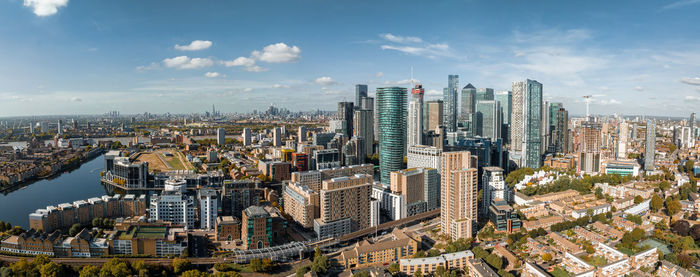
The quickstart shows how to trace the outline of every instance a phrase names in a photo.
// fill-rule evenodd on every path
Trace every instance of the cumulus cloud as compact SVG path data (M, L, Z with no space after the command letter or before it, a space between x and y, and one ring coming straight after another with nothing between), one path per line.
M379 72L377 73L376 73L375 77L380 78L384 76L384 73L383 72Z
M406 36L397 36L390 33L385 33L387 34L379 34L381 35L379 36L388 41L399 43L420 43L424 41L420 38L418 37Z
M289 85L275 84L274 83L273 88L287 88L291 87Z
M38 16L49 16L57 13L59 8L67 6L69 0L24 0L24 6L32 8L34 14Z
M180 56L172 58L167 58L163 60L163 64L167 67L171 68L184 69L198 69L211 66L213 65L213 61L209 58L191 58L187 56Z
M222 75L218 72L206 72L205 75L205 77L214 78L219 77Z
M336 80L335 82L331 77L324 76L316 79L314 82L320 85L326 86L336 84Z
M188 45L180 45L176 44L174 47L175 49L183 51L195 51L207 49L211 47L213 43L211 42L213 41L203 40L194 40Z
M255 60L250 58L244 57L239 57L231 61L225 61L223 62L226 67L241 66L250 67L255 65Z
M281 43L272 44L264 47L262 51L253 51L250 56L258 60L270 63L280 63L295 62L299 60L301 51L299 47L295 46L288 46L287 44L279 42Z
M686 84L700 86L700 77L696 77L692 78L687 78L681 79L681 83L682 82Z

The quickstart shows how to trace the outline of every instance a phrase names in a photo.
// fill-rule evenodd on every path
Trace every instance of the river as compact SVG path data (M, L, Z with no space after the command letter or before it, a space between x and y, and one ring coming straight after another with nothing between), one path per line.
M62 203L71 203L78 200L85 200L89 198L101 196L107 194L107 190L100 182L99 172L104 169L104 156L101 155L83 164L78 168L55 177L48 179L39 180L32 183L25 184L20 188L10 192L0 193L0 220L24 227L28 229L28 214L33 212L37 209L44 208L49 205L56 205Z

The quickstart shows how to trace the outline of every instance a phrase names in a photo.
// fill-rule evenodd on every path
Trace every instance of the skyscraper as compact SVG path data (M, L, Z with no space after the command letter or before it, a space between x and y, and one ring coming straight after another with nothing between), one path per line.
M358 84L356 85L355 86L355 100L354 105L355 103L355 108L360 109L358 108L368 109L362 105L362 100L368 96L368 86L363 84Z
M353 116L354 106L353 102L338 102L338 120L340 120L342 124L342 133L349 138L353 136Z
M626 121L621 121L619 124L618 130L617 149L616 153L617 159L623 159L627 158L627 145L629 138L629 125Z
M380 179L382 183L387 184L390 182L390 172L402 169L404 153L406 152L406 119L407 113L406 109L407 93L406 88L394 87L388 87L386 88L377 88L376 98L377 100L377 111L379 150L380 174Z
M424 124L424 130L429 131L435 131L438 127L443 125L444 113L443 100L430 100L432 101L427 101L425 105L424 116L425 123Z
M483 167L482 180L483 193L481 206L479 210L479 217L487 217L488 213L489 207L494 199L502 199L509 203L510 199L510 193L504 179L503 169L499 167Z
M244 128L242 133L243 141L243 145L246 146L250 146L251 144L251 129L249 128Z
M477 102L475 111L476 127L476 135L490 138L494 141L501 137L501 108L498 101L493 100L482 100Z
M445 152L442 157L441 178L441 212L440 217L442 233L446 234L454 240L461 238L471 238L474 232L474 227L478 219L477 210L478 183L477 158L468 151L461 151L457 152Z
M579 166L578 170L587 173L595 173L599 172L601 155L601 136L602 126L600 123L591 120L582 122L578 133L579 137L578 153L579 159Z
M298 132L297 136L298 140L298 143L302 143L306 141L306 139L307 131L306 126L302 125L298 127Z
M656 136L655 132L656 126L653 120L647 120L645 148L644 163L644 171L653 171L655 168L655 142Z
M273 146L277 147L281 147L282 145L282 129L279 127L274 127L273 132Z
M418 145L422 144L423 132L423 100L424 90L420 84L411 89L411 99L409 103L408 110L408 118L407 125L408 123L407 138L407 147Z
M374 111L374 98L372 97L362 97L360 105L360 109L363 109L370 110Z
M448 87L443 89L444 113L444 121L445 130L449 132L454 132L457 128L457 112L458 102L457 104L458 96L457 91L459 84L459 75L448 75Z
M217 144L220 145L224 145L225 143L225 136L226 134L225 129L222 128L218 128L217 131Z
M520 165L524 167L539 168L541 164L542 131L541 127L542 121L542 84L536 81L527 79L526 81L518 82L513 83L513 103L511 118L511 145L513 150L521 153L521 158Z
M476 89L470 82L462 89L461 94L461 106L459 118L460 122L467 122L471 120L472 115L475 111L475 105Z
M696 135L695 125L696 123L696 116L694 112L692 113L691 114L689 120L689 124L688 124L690 128L691 136L694 138Z
M353 135L363 138L364 148L367 154L374 154L373 144L374 142L374 115L372 110L364 109L359 109L355 111L354 120L354 124L353 129L355 133Z
M512 98L512 93L509 91L500 91L495 94L495 100L498 101L501 107L501 116L502 120L501 135L504 143L510 143L510 128L511 120Z
M479 101L490 100L494 100L494 90L491 88L480 88L476 90L474 98L474 103L476 103Z
M556 113L555 142L555 152L564 154L570 152L569 145L568 120L568 112L564 108L560 108Z

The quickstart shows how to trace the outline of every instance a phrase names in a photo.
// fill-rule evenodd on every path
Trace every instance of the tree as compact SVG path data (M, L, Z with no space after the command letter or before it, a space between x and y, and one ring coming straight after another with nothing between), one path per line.
M436 249L430 249L426 254L427 257L434 257L438 256L442 254L440 250ZM462 251L464 251L463 249Z
M393 263L388 267L388 271L392 274L397 274L400 270L400 265L397 263Z
M688 222L684 220L678 220L674 222L670 225L672 232L678 235L683 236L688 236L690 231L690 226Z
M191 262L187 259L185 259L175 258L172 263L173 269L176 274L179 274L189 270L192 266Z
M197 270L189 270L184 272L180 275L183 277L206 277L211 276L211 275L205 272L201 272Z
M96 266L90 265L89 265L81 268L79 275L81 277L98 277L100 271L99 270Z
M675 200L669 197L668 199L667 197L665 203L668 214L670 216L674 215L680 211L682 207L679 201L677 200Z
M542 254L541 259L545 262L551 261L552 257L551 254L547 253L543 253L545 254Z
M677 256L678 262L678 263L681 267L686 268L690 268L693 264L695 259L691 256L686 254L681 254Z
M700 240L700 224L694 224L690 229L689 235L695 240Z
M362 271L360 271L353 274L353 277L370 277L370 273L369 275L368 271L364 270Z
M125 259L114 258L103 264L100 270L99 276L103 276L124 277L131 276L132 274L129 263Z
M663 200L656 194L654 194L651 199L650 203L650 207L653 212L657 212L659 210L663 207Z
M255 272L262 272L263 270L262 261L259 259L251 259L249 265L250 269Z
M303 277L306 273L310 271L310 267L309 266L305 266L297 269L296 273L296 277Z
M97 217L99 218L94 218L92 221L92 226L95 227L102 227L102 222L103 222L102 218L101 218Z
M485 259L486 262L493 267L497 269L501 269L503 265L503 261L501 257L495 254L489 254Z
M63 276L63 269L61 265L54 262L49 262L49 263L42 265L40 271L42 277L56 277Z
M639 195L638 195L634 197L634 203L637 204L641 203L645 200Z
M419 269L414 273L414 277L423 277L422 271Z
M148 269L144 261L142 260L138 260L131 264L134 271L137 272L142 272L140 271L145 270L147 271Z
M70 236L74 236L78 234L82 229L82 228L81 224L77 223L75 224L73 224L69 230L69 234Z
M413 258L421 258L426 257L426 252L422 250L420 250L415 253L414 252Z

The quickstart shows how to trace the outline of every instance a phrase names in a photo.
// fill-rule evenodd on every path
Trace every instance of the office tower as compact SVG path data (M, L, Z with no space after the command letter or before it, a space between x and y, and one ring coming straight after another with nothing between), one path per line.
M693 139L696 135L695 125L696 123L696 116L694 112L690 114L689 122L690 132L691 132Z
M73 125L73 129L76 129L77 131L78 127L78 123L75 119L71 119L72 125Z
M554 131L555 133L555 152L565 154L570 151L569 146L568 118L568 111L561 107L556 114L556 123Z
M340 153L338 149L326 149L322 150L318 150L314 151L313 156L314 160L315 170L325 169L339 167L341 166L340 161Z
M307 136L307 130L306 126L303 125L298 127L297 140L299 144L306 142Z
M370 206L372 186L373 179L371 175L363 174L357 174L352 176L335 178L329 180L323 181L321 189L319 193L320 197L320 217L314 220L314 230L320 239L331 237L339 237L352 232L370 227Z
M454 240L461 238L471 238L475 230L474 228L478 218L477 211L478 181L477 158L472 156L469 151L460 151L458 152L445 152L442 157L441 176L441 213L440 217L442 233L446 234Z
M495 100L494 94L494 90L491 88L478 88L480 89L476 89L473 103L478 103L479 101L490 100Z
M406 149L406 119L407 113L406 109L407 93L406 88L394 87L389 87L385 88L377 88L376 99L377 97L377 117L379 133L378 139L379 145L380 179L385 184L390 181L390 172L400 170L403 165L403 159Z
M185 179L170 179L165 181L165 187L163 191L160 195L154 194L150 199L150 219L168 221L177 224L186 226L189 228L194 228L195 218L195 200L190 196L186 196L183 192L185 191L186 183Z
M364 139L361 137L355 136L346 142L342 150L344 161L344 165L347 166L363 164L365 160L366 154Z
M501 136L505 144L506 143L510 143L510 128L511 120L512 98L512 93L509 91L500 91L495 93L494 97L496 101L498 101L501 108L502 127L501 128Z
M629 124L625 121L621 121L619 124L618 130L617 151L616 155L617 159L626 159L627 157L627 145L629 138Z
M499 139L501 136L501 108L498 101L493 100L481 100L477 102L475 111L476 127L475 134L479 136L491 138L493 140Z
M370 110L374 111L374 98L372 97L363 97L362 96L361 101L359 108L362 109Z
M409 103L408 110L408 118L407 123L408 127L407 134L407 147L418 145L422 144L423 132L423 100L424 90L420 84L411 89L411 99Z
M442 100L432 100L426 102L424 112L424 131L435 131L438 127L443 125L444 109Z
M280 127L274 127L273 132L273 146L277 147L281 147L282 145L282 131Z
M252 136L250 128L244 128L242 133L243 141L243 145L246 146L250 146L251 144L251 136Z
M459 83L459 75L448 75L448 87L443 89L444 113L444 120L443 120L446 131L456 131L457 128L458 96L457 92Z
M527 79L526 81L518 82L513 82L513 103L511 119L511 146L513 151L520 152L521 155L520 166L524 167L537 168L541 167L541 154L542 140L541 131L542 117L542 84L536 81Z
M212 189L199 189L198 191L200 228L203 229L211 230L215 228L216 221L218 210L217 202L218 198L217 195L216 190Z
M655 168L655 142L656 136L655 132L656 126L653 120L647 120L645 148L644 162L644 171L653 171Z
M225 129L221 128L218 128L217 131L217 144L220 145L224 145L225 143L225 138L226 134Z
M374 114L372 109L361 109L355 110L353 131L354 130L354 135L362 138L364 145L364 151L369 155L374 154Z
M58 120L57 125L57 133L58 135L62 135L63 131L62 126L62 120Z
M483 167L482 180L483 193L481 206L479 210L479 217L488 218L488 211L491 204L494 199L502 199L509 203L510 199L510 193L504 179L503 169L499 167Z
M585 121L582 122L578 133L579 137L578 153L579 157L578 170L587 173L595 173L599 172L600 166L601 135L602 124L592 121Z
M355 100L354 104L356 109L362 108L360 109L366 109L362 104L363 98L367 98L368 94L368 86L363 84L359 84L355 85Z
M547 142L548 144L546 151L552 152L556 152L556 135L555 131L557 122L557 114L560 108L563 108L563 104L558 102L553 102L546 106L548 110L546 111L548 116L548 121L546 125L547 127L546 131L549 138Z
M415 145L408 148L407 153L407 168L434 168L440 171L441 165L442 150L436 147L423 145Z
M472 115L475 111L475 105L476 89L470 82L462 89L461 94L461 105L460 114L459 118L460 122L467 122L471 120Z
M342 133L348 137L352 137L353 133L353 116L354 106L353 102L338 102L338 118L342 123Z

